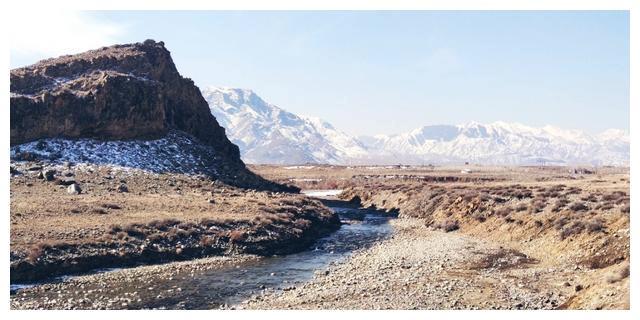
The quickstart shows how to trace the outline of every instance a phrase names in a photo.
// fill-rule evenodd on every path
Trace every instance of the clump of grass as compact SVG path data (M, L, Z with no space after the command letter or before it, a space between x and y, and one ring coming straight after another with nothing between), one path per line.
M150 227L163 231L165 231L172 227L173 227L181 223L181 221L173 218L167 218L169 219L158 220L154 220L150 221L147 225Z
M604 231L605 228L604 223L601 219L593 219L595 220L591 220L586 223L586 229L591 233Z
M535 199L531 204L529 208L531 213L538 213L543 211L547 204L543 199Z
M132 223L127 225L122 228L123 231L127 233L127 235L132 237L141 238L145 237L146 233L141 227L143 226L141 225L136 223Z
M496 210L495 209L495 213L497 216L504 217L510 214L514 210L510 207L503 207Z
M246 231L244 230L234 230L230 232L229 233L229 237L230 241L234 242L238 242L243 241L247 238L248 235Z
M569 206L569 209L576 212L585 211L589 210L589 208L585 203L581 202L575 202Z
M217 238L213 236L205 236L201 238L199 244L204 247L209 247L214 246L217 242Z
M457 220L446 220L438 225L438 227L446 232L449 232L454 231L459 229L459 224Z
M572 223L565 227L561 230L560 235L561 239L563 240L573 235L582 233L585 229L585 224L581 221L573 221Z
M119 225L113 224L109 226L109 229L108 233L113 234L117 234L117 233L122 231L123 230L121 226Z
M487 218L484 212L478 211L477 211L473 213L472 216L475 220L481 222L481 223L486 221Z
M564 208L565 208L568 203L569 205L569 200L565 198L561 198L557 199L554 205L551 209L552 212L559 212Z
M45 254L46 250L50 248L50 244L46 243L38 243L29 248L28 252L27 253L26 260L32 264L34 264Z
M106 203L102 204L102 207L108 209L112 209L117 210L122 209L122 207L116 204L110 203Z
M105 209L101 208L93 208L91 211L91 213L96 214L108 214L108 213Z
M311 221L306 219L296 219L293 223L294 227L304 230L308 229L311 225Z

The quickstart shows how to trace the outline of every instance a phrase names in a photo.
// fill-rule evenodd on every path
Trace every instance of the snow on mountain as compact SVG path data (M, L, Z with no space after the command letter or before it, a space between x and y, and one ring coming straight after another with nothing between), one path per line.
M628 165L630 157L628 136L623 131L611 129L599 135L590 135L580 130L569 130L548 126L537 128L515 123L496 122L491 124L483 124L473 122L461 125L444 125L426 126L403 134L386 136L380 135L364 140L372 158L377 157L388 160L393 159L397 162L408 163L453 163L470 162L487 164L514 165L547 163L556 164Z
M333 164L342 163L345 159L357 157L361 158L366 156L367 152L358 140L336 129L328 123L317 118L299 116L284 110L263 100L251 90L228 88L209 87L202 90L203 95L209 104L212 113L226 130L230 140L239 146L243 160L250 163L294 164L305 163L328 163Z
M594 136L579 130L570 130L549 126L538 128L516 123L496 122L489 124L473 122L460 125L429 125L402 134L353 137L338 130L328 123L317 118L299 116L264 101L251 90L210 87L201 91L208 102L212 113L226 130L230 140L239 146L244 160L250 163L292 164L311 163L348 164L444 164L448 163L457 164L466 162L501 165L552 164L566 165L577 164L608 165L628 165L630 160L630 143L628 134L621 130L610 129Z

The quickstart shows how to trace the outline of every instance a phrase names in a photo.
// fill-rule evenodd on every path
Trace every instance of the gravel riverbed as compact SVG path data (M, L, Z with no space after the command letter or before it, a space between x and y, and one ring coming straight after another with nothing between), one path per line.
M254 296L237 307L251 309L554 309L560 307L573 289L561 282L551 286L545 278L562 278L561 271L539 267L530 259L519 253L454 232L446 233L429 229L416 219L399 219L391 222L395 230L394 236L368 249L355 253L351 259L317 272L313 280L298 287L291 287L284 291L273 291Z

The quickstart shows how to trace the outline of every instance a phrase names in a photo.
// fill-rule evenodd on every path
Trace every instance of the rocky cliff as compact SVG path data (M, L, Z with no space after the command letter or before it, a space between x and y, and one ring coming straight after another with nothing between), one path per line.
M240 159L239 148L228 140L225 131L211 114L207 103L192 80L181 76L177 70L163 42L148 40L142 43L119 45L93 50L83 53L44 60L29 66L10 71L10 142L12 146L12 155L20 156L19 146L31 142L63 139L101 141L153 140L162 139L172 132L184 133L198 144L204 145L208 151L196 160L211 168L205 173L227 177L229 181L244 181L250 185L267 183L248 171ZM69 154L62 150L52 150L48 148L45 155Z

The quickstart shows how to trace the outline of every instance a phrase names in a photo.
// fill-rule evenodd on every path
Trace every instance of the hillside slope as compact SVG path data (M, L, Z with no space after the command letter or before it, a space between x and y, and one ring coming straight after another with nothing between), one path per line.
M358 140L336 129L328 123L320 119L295 115L265 101L252 91L243 89L208 87L202 91L205 98L208 102L212 113L228 131L230 139L239 146L244 160L251 163L289 164L308 163L329 163L333 164L342 163L344 159L365 156L366 151Z

